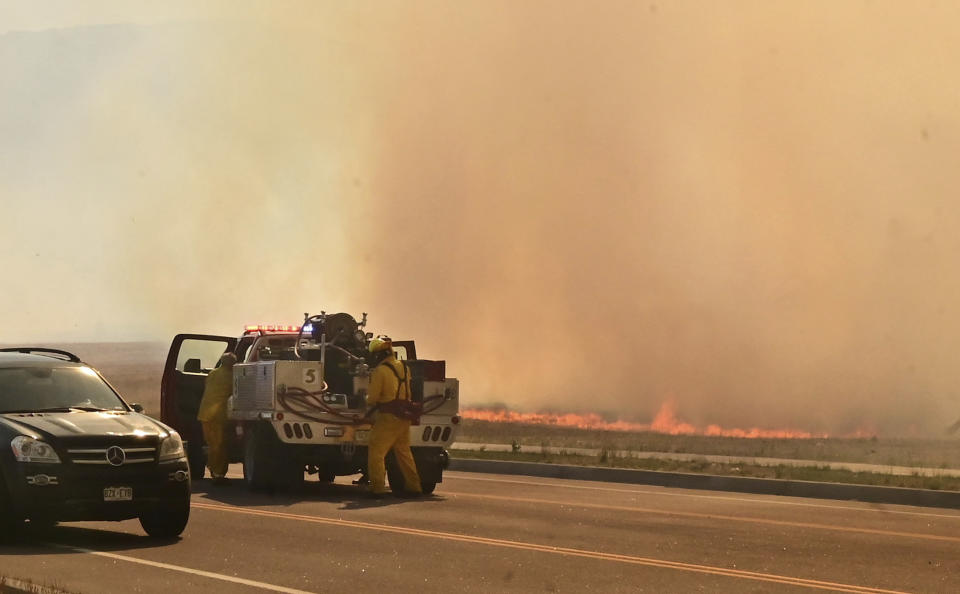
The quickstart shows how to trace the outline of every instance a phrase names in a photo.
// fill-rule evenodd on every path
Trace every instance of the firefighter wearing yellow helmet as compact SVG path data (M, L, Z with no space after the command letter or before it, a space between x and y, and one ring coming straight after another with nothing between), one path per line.
M404 363L396 359L390 339L372 339L368 348L377 363L371 373L367 399L368 406L376 407L377 411L369 440L368 451L368 472L370 483L370 491L373 496L379 497L386 493L385 456L392 448L405 483L405 493L415 495L422 494L421 483L410 447L409 432L411 424L410 411L416 409L411 400L409 371ZM394 491L399 491L396 485L391 485Z

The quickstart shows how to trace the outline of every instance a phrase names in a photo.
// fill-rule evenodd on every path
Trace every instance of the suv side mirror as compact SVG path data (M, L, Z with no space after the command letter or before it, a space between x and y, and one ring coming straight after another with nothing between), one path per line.
M141 404L137 403L133 403L129 406L137 413L142 413L144 412L144 408Z

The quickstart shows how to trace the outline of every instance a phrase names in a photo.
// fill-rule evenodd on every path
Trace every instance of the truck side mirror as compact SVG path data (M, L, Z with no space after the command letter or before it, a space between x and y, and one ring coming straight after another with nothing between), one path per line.
M141 404L137 403L133 403L129 405L131 406L131 408L137 413L142 413L144 412L144 408Z

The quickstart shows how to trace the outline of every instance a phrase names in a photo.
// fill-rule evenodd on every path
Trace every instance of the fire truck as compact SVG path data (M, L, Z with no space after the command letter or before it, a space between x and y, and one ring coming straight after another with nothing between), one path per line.
M253 490L296 489L304 480L304 474L315 475L322 481L333 481L335 477L367 473L367 444L373 420L365 399L371 370L367 350L374 333L366 332L367 314L359 321L348 313L305 315L301 325L248 325L239 338L199 334L179 334L174 338L167 357L161 385L161 419L185 437L192 478L203 478L206 459L201 425L196 418L206 378L224 352L234 352L239 362L234 366L233 392L228 405L230 462L242 462L244 482ZM410 426L410 443L425 494L433 492L448 463L447 447L455 440L460 423L458 379L446 377L445 361L418 359L414 340L393 340L394 352L411 373L411 400L422 408L421 418ZM403 489L404 480L391 451L386 460L389 483L395 492Z

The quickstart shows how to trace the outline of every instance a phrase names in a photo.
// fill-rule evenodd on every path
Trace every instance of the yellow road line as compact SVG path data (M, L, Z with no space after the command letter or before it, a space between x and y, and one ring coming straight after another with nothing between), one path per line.
M596 491L664 497L706 499L724 502L743 502L767 505L817 508L862 513L888 515L900 515L937 518L953 520L960 520L960 514L923 512L909 510L872 507L862 507L858 501L850 501L848 505L814 503L803 501L782 500L783 496L745 497L732 494L724 495L711 495L700 493L688 493L676 488L663 487L659 490L626 487L622 488L577 484L581 479L556 479L551 482L494 477L474 476L478 474L462 471L446 471L443 476L461 480L527 485L541 487ZM242 471L228 471L227 478L243 479Z
M821 524L718 514L664 510L664 509L589 503L572 503L568 501L517 497L461 492L444 490L444 495L450 495L506 501L574 507L653 514L750 523L840 532L858 533L899 538L910 538L945 542L960 543L960 537L939 535L842 526L831 524ZM550 484L531 482L531 484L542 486L555 486ZM622 490L626 493L646 493L642 491ZM955 518L958 516L938 516L936 517ZM836 509L856 509L837 506ZM745 501L758 501L749 498ZM493 479L475 479L479 480L495 480Z
M694 512L677 511L642 507L576 502L470 493L445 491L444 494L462 497L486 499L543 505L554 505L566 507L574 507L664 515L771 525L820 530L824 530L885 536L960 543L960 537L930 534L905 532L825 524L821 524L750 517Z
M816 589L855 593L894 594L905 594L897 591L861 586L711 566L693 564L666 560L561 547L413 528L283 512L199 503L193 503L192 508L283 519L409 535L469 543L609 561L729 577L805 587Z
M579 484L580 479L557 479L553 482L478 476L474 473L460 471L446 471L443 476L463 480L528 485L532 486L608 492L677 498L677 497L715 500L725 502L745 502L769 505L818 508L867 513L916 516L960 520L960 514L921 512L909 510L869 507L863 507L852 500L848 505L813 503L806 501L785 500L771 498L785 496L750 497L738 496L733 494L723 495L712 495L683 492L676 488L662 487L658 490L635 488L621 488Z

